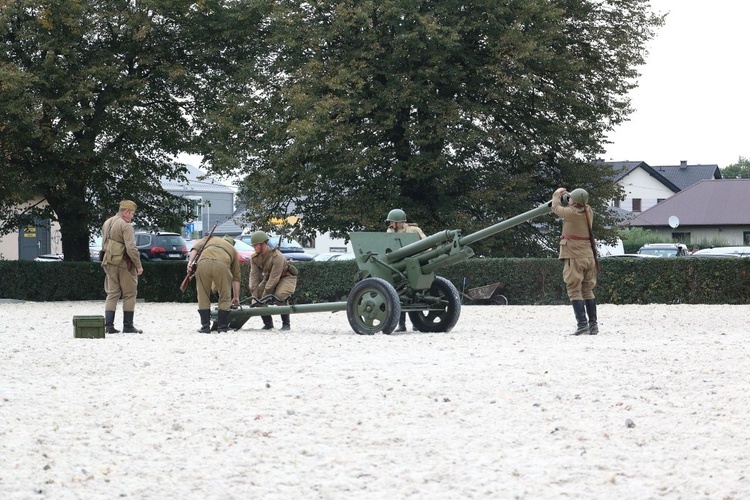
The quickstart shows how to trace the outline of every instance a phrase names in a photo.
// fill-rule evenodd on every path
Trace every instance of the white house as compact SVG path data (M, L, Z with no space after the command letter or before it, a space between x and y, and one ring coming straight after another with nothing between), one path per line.
M708 179L721 179L721 172L717 165L688 165L687 161L681 161L679 165L651 166L642 161L624 162L602 162L614 167L616 173L615 181L625 189L625 200L612 200L611 206L637 213L647 210L677 193L701 180Z

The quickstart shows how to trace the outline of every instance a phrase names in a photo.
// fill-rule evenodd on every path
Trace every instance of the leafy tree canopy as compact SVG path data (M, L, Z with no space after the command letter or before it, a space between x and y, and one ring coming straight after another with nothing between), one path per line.
M250 68L263 38L260 26L266 7L262 1L112 0L17 0L0 4L0 140L0 218L2 235L41 219L59 220L66 260L87 260L89 233L116 211L120 198L131 198L139 204L136 222L140 227L173 227L184 220L180 200L161 190L160 178L182 179L185 171L170 159L180 152L197 152L202 123L190 118L212 108L235 77L238 61L245 61ZM31 199L46 201L40 204L18 208Z
M229 104L205 116L212 125L203 137L212 152L206 159L216 173L246 175L241 194L249 209L249 220L261 226L292 209L304 222L303 232L328 231L341 235L351 230L382 230L390 208L401 208L429 234L445 228L479 229L547 202L557 186L587 188L598 213L598 230L613 224L603 209L608 201L621 195L605 165L593 165L608 132L631 112L627 94L635 85L638 65L644 63L645 45L664 20L652 12L647 0L475 0L364 0L360 2L283 0L275 2L267 23L269 56L261 65L245 69L256 72L253 87L226 97ZM547 248L555 248L559 229L548 232L543 224L523 225L486 242L480 253L526 255L538 253L540 239L547 239Z
M722 178L727 179L731 179L750 178L750 158L745 158L740 156L738 162L721 169Z

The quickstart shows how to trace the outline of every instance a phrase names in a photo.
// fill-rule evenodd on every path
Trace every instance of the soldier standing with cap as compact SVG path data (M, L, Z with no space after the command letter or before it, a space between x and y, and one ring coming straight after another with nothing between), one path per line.
M123 320L123 333L144 333L133 325L133 321L137 292L138 277L143 271L139 253L135 243L134 230L131 223L138 206L131 200L121 200L118 213L104 222L102 229L102 249L104 253L101 263L106 275L104 285L107 296L105 303L105 333L120 333L114 326L115 315L118 301L122 296Z
M227 332L229 328L230 307L239 303L241 273L238 254L234 247L235 241L231 236L226 235L222 238L214 237L204 238L196 242L190 252L188 263L192 262L198 252L201 251L195 274L198 299L198 310L201 321L201 326L198 333L210 333L210 294L214 284L219 295L217 319L217 329L218 333Z
M594 335L598 334L597 311L597 303L593 291L597 281L598 266L592 231L593 212L588 203L588 193L579 187L570 193L568 206L563 206L562 196L567 192L565 188L559 188L554 192L552 202L552 211L563 219L562 236L560 243L559 259L564 261L563 278L567 286L567 292L573 307L578 328L571 335L589 334Z
M410 233L418 234L420 240L426 237L423 231L414 223L407 223L407 218L405 212L400 209L392 209L389 213L386 219L388 226L387 232L391 233L395 232ZM406 319L406 315L403 311L400 315L398 326L395 331L400 332L406 331L406 327L405 323Z
M251 270L249 284L251 295L257 299L261 299L269 295L273 295L280 301L286 301L296 289L297 279L297 269L289 263L279 250L268 246L269 235L262 231L255 231L251 237L251 243L255 252L251 258ZM273 329L273 321L270 315L261 316L264 330ZM289 314L281 314L282 324L281 331L290 330L290 323Z

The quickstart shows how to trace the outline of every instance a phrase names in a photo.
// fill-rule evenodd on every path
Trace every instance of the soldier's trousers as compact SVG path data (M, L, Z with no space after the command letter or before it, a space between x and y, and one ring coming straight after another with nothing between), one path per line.
M210 295L213 282L219 295L218 310L230 310L231 304L231 296L232 274L230 267L228 264L219 260L206 258L199 261L199 264L196 270L196 281L198 301L198 310L210 309L211 304L210 299Z
M563 279L567 286L567 293L570 300L583 300L595 298L593 290L596 284L597 278L594 257L587 258L574 258L564 259Z
M135 271L128 271L126 266L103 265L105 273L104 288L107 295L105 303L105 311L112 311L116 310L118 301L122 297L123 303L122 307L123 311L131 312L134 311L136 302L138 277Z
M293 294L296 289L297 277L290 275L280 279L273 293L279 300L284 301ZM258 299L263 297L266 285L266 281L264 280L253 290L251 290L252 296Z

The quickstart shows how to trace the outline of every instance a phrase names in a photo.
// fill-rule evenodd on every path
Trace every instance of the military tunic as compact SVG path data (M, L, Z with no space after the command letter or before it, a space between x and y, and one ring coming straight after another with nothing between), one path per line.
M198 310L210 309L210 293L214 284L219 296L218 309L227 311L231 308L232 294L232 282L239 282L241 278L241 272L238 254L234 246L223 238L213 237L201 239L194 244L193 249L201 252L195 274L198 299Z
M258 299L270 294L275 295L278 299L284 301L296 290L297 278L295 270L293 275L290 271L290 265L282 253L275 249L269 249L262 255L255 253L251 259L251 269L249 285L252 296Z
M563 278L567 286L567 292L570 300L582 300L595 298L593 291L597 280L596 264L591 246L589 235L589 228L585 211L587 211L589 221L593 221L593 212L589 206L570 206L564 207L561 202L562 193L554 193L552 201L552 211L563 219L562 236L560 243L559 257L564 263Z
M414 233L418 235L420 239L424 239L426 237L424 233L418 225L414 224L405 223L402 228L396 229L389 227L386 232L392 233L397 232Z
M123 300L123 311L128 312L134 311L136 302L138 277L136 271L142 267L139 251L136 246L133 226L125 220L118 214L104 221L102 232L102 247L104 254L101 264L105 272L104 288L107 295L105 303L105 311L114 311L121 296Z

